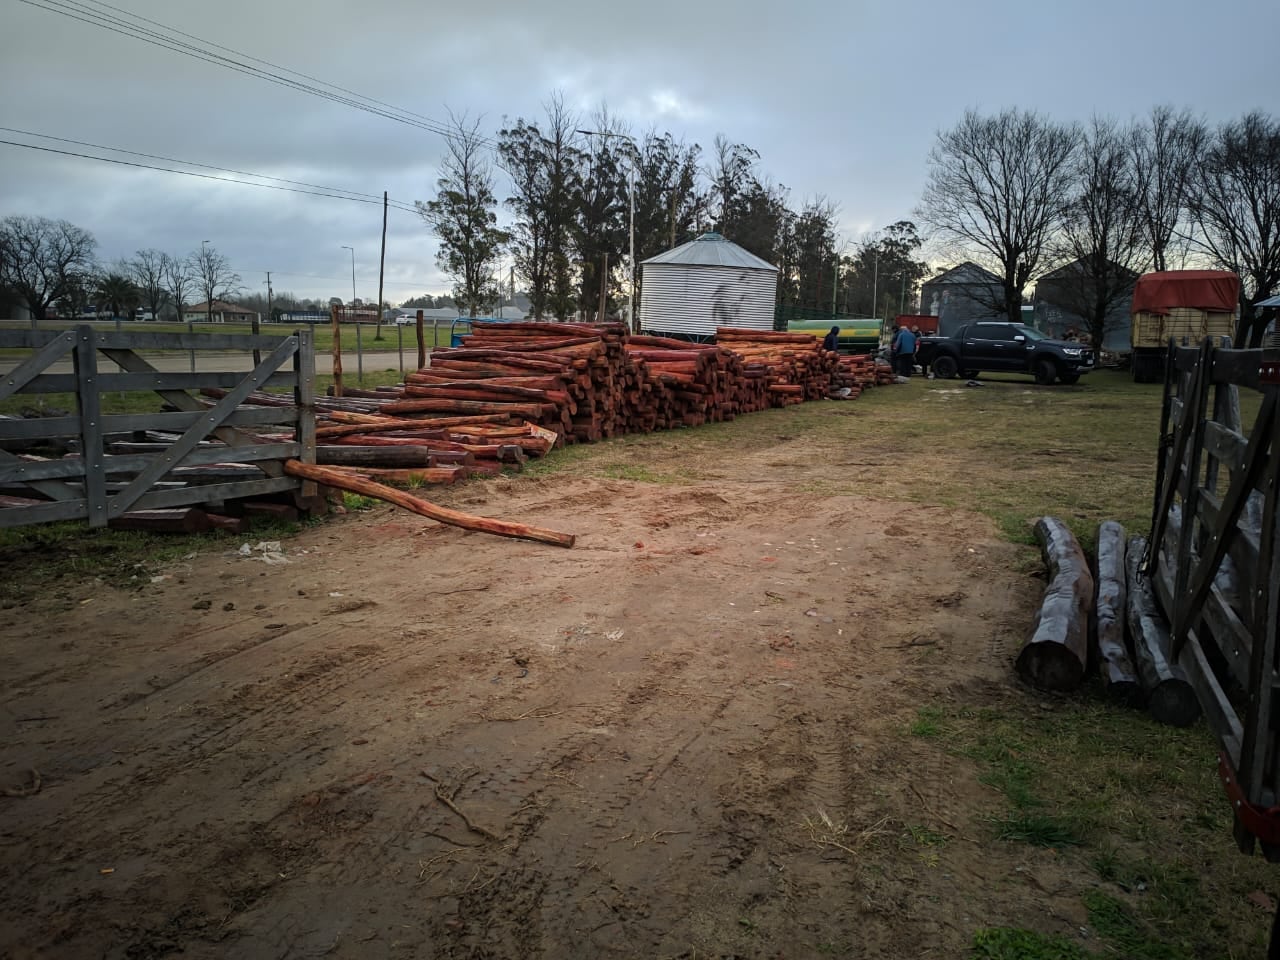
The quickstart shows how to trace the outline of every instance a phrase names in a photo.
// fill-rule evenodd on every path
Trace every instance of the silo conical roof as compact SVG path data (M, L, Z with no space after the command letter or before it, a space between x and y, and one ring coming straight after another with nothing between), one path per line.
M642 262L644 265L657 264L700 266L716 266L762 270L776 272L778 268L717 233L708 232L695 239Z

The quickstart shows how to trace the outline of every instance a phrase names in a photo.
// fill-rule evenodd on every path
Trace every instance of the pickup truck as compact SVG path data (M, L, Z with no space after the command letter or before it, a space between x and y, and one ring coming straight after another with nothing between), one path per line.
M952 337L923 337L918 345L916 359L925 369L932 369L937 378L949 379L961 374L970 380L980 372L1005 372L1033 375L1038 384L1047 385L1057 381L1072 385L1093 368L1095 361L1094 351L1086 344L1051 339L1034 329L1021 324L1002 322L976 322L962 327Z

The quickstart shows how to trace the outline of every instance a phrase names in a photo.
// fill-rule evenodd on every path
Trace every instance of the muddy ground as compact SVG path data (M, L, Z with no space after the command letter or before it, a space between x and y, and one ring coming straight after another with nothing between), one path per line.
M987 518L940 508L804 492L833 465L795 441L740 457L720 480L679 485L551 476L475 483L437 494L441 503L577 533L574 550L470 534L384 507L340 517L285 542L283 565L228 550L186 558L130 593L88 583L3 612L0 833L0 956L68 958L753 957L962 957L977 927L1001 923L1074 936L1085 919L1077 894L1087 878L1046 850L977 840L1000 798L941 743L908 735L921 705L990 702L1018 694L1009 668L1041 589L1025 549L1000 540Z

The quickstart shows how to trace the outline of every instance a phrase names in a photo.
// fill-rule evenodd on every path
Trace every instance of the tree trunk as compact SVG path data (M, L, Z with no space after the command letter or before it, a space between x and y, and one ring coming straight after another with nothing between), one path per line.
M1142 706L1142 689L1125 644L1126 578L1124 529L1118 522L1106 521L1099 527L1097 553L1097 582L1096 629L1100 671L1109 698L1115 702L1132 706Z
M1088 621L1094 586L1086 558L1070 530L1058 518L1044 517L1036 523L1035 532L1040 542L1049 577L1043 601L1031 636L1017 658L1016 669L1023 679L1040 689L1055 691L1071 691L1079 686L1084 676L1088 651Z
M476 516L444 508L400 490L357 477L288 459L283 466L286 473L326 485L382 500L445 524L507 537L532 540L562 547L572 547L577 537L573 535L506 521Z
M1130 537L1126 565L1128 580L1127 617L1139 675L1147 694L1148 707L1153 718L1161 723L1183 727L1192 725L1200 715L1201 708L1195 692L1181 667L1168 658L1171 647L1169 628L1157 605L1150 581L1138 572L1147 542L1144 537Z

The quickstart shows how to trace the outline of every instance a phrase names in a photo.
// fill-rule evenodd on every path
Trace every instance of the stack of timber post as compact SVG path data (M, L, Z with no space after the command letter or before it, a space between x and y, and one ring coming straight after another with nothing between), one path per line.
M875 362L825 351L815 336L720 327L715 344L695 343L662 337L630 336L623 324L527 322L477 322L458 348L434 350L427 365L407 376L403 386L344 391L344 396L317 398L317 462L354 475L391 481L446 484L475 472L495 473L567 443L592 442L620 435L731 420L741 414L824 398L846 385L852 397L881 380ZM290 399L256 392L245 402L265 405L288 404Z
M822 349L821 342L811 335L721 327L716 332L717 343L728 348L742 358L745 368L764 371L771 406L783 406L826 397L830 391L831 376L837 365L839 355Z

